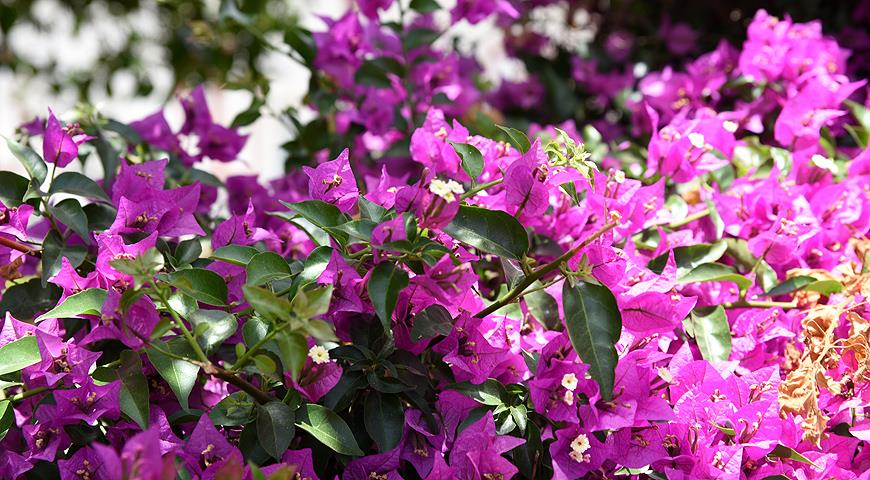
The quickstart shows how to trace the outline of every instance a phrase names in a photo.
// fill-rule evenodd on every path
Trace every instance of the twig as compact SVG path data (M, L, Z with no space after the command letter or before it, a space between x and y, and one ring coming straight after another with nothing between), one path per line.
M552 262L532 271L532 273L524 278L515 288L504 297L474 315L477 318L482 318L498 310L507 304L512 303L515 299L523 294L526 289L536 281L549 273L558 269L562 263L567 262L583 248L617 225L617 221L611 221L606 224L587 238L582 242L565 253Z
M0 236L0 245L22 252L26 254L31 255L37 256L40 254L38 250L24 244L8 238Z

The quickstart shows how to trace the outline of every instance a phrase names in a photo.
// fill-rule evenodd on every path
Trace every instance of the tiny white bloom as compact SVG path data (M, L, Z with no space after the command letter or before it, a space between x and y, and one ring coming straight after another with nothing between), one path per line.
M738 128L738 124L735 122L728 120L727 120L723 122L723 129L730 133L734 133L736 132Z
M568 390L573 391L577 388L578 383L578 379L574 373L568 373L563 376L561 381L561 385Z
M618 184L622 184L625 181L626 177L624 172L620 170L614 172L614 179Z
M465 191L461 184L451 179L446 181L437 179L433 179L429 185L429 189L431 192L449 202L452 202L456 200L456 195L462 195Z
M697 132L693 132L688 134L688 138L691 144L696 148L700 149L704 148L705 144L705 138L703 134Z
M317 364L322 364L329 363L331 360L328 352L323 346L315 345L309 349L308 356Z
M588 461L588 455L583 454L591 448L590 443L586 434L581 433L570 444L571 451L569 454L570 458L580 463Z
M839 170L837 165L830 159L822 155L818 154L814 154L811 158L812 163L819 168L829 171L834 174L838 173Z
M574 395L572 391L567 389L563 397L563 401L566 405L570 406L573 405L574 401Z

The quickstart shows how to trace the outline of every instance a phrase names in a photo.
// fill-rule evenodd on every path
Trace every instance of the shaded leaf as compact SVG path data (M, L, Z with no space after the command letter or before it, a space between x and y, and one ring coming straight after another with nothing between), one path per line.
M565 314L565 322L571 343L582 361L590 366L589 374L599 384L602 398L609 401L612 397L617 356L615 345L621 334L622 320L614 295L606 287L581 281L572 286L566 281L563 287L563 302Z

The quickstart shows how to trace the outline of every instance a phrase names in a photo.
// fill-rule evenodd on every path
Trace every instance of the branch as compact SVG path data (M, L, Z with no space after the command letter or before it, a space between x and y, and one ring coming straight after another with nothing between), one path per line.
M25 253L25 254L37 256L40 254L38 250L24 244L0 235L0 245Z
M202 368L204 372L227 382L237 387L249 395L262 405L274 400L271 396L260 390L255 386L232 372L212 363L205 364L201 362L192 362L197 364Z
M514 289L501 299L495 302L488 307L476 313L473 317L482 318L498 310L504 306L512 302L524 293L524 291L536 281L546 275L558 269L562 263L566 262L572 258L582 249L591 243L605 233L615 227L619 223L616 221L610 221L583 241L553 261L535 270L529 275L525 277Z
M779 307L785 309L793 309L798 308L797 302L787 302L765 301L758 301L740 300L735 302L730 302L722 304L723 308L729 309L730 308L770 308Z

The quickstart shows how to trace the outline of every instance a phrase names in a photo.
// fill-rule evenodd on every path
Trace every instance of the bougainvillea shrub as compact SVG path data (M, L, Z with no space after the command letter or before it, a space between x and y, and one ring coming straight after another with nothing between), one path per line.
M84 106L61 119L52 109L5 139L27 176L0 171L0 271L5 283L0 301L0 478L123 479L508 479L512 478L793 479L870 479L870 371L870 158L865 80L849 76L848 52L819 27L757 12L741 45L728 44L672 67L638 76L625 59L626 74L602 73L579 56L569 62L576 82L594 92L604 113L588 122L502 126L501 111L534 108L540 85L504 82L496 91L477 83L473 60L433 47L435 3L415 0L398 23L378 20L388 1L366 2L313 35L297 31L287 41L315 73L309 103L319 112L287 149L297 151L286 176L263 185L253 175L220 179L200 169L202 160L234 161L248 140L243 127L259 108L243 112L232 126L214 121L202 86L180 96L184 122L173 126L162 112L123 123ZM506 23L527 13L508 2L459 2L450 15L473 23L491 15ZM76 172L80 163L101 162L105 176L97 181Z

